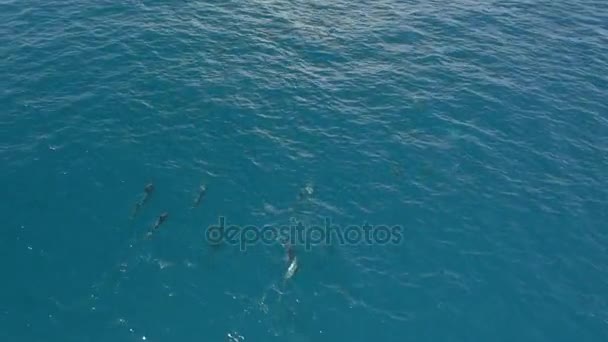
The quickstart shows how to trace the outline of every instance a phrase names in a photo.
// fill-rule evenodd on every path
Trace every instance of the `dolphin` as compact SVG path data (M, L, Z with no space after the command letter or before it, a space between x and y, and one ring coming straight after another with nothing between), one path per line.
M154 225L152 229L155 230L157 230L160 226L161 225L165 222L168 217L168 212L163 212L158 218Z
M296 256L294 256L290 263L284 276L284 279L287 280L289 279L297 272L298 268L298 261Z
M300 191L298 195L298 199L301 200L307 199L308 198L313 195L314 191L314 187L313 184L307 184L304 188L300 189Z
M206 187L205 185L201 185L199 188L199 192L194 202L193 207L193 208L198 206L202 200L206 193Z
M135 204L132 212L131 219L132 219L138 214L141 209L149 200L153 193L155 189L154 185L152 183L148 183L144 188L144 192L141 199L136 203Z
M286 252L287 256L288 267L284 276L284 280L288 280L290 278L295 274L298 269L298 262L297 257L295 254L295 249L293 245L291 243L287 242L285 245Z
M295 257L295 251L293 245L292 245L289 243L287 243L285 249L286 247L287 256L287 260L290 264Z
M150 238L154 232L158 230L162 224L166 221L169 215L168 212L164 212L160 214L160 215L157 219L151 230L146 234L146 238Z

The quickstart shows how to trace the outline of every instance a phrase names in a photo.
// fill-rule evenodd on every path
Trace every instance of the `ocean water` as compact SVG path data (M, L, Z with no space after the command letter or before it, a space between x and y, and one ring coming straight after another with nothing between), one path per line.
M600 0L428 1L396 0L316 1L164 1L0 0L0 340L9 342L160 341L607 341L608 325L608 3ZM286 253L279 241L259 241L244 250L230 243L210 244L205 231L223 216L233 225L285 225L295 218L309 228L329 218L334 225L399 225L402 236L397 243L328 243L293 247L300 267L293 277L285 281ZM156 189L134 219L131 210L151 181ZM141 239L165 210L170 217L149 240ZM202 183L208 188L199 206L192 208ZM307 186L314 191L301 199L298 194Z

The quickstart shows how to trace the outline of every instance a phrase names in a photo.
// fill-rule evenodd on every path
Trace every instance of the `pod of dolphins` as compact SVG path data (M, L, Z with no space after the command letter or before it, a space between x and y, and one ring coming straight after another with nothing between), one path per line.
M298 260L295 254L294 246L288 243L284 244L287 258L287 269L284 275L285 280L289 279L298 271ZM154 184L150 183L145 185L143 193L141 196L140 200L135 203L132 213L130 217L132 221L139 213L146 203L148 203L154 192L155 188ZM145 239L150 239L160 228L169 216L168 212L164 210L157 218L153 225L144 236ZM206 194L207 190L206 184L200 185L196 196L192 205L192 209L193 209L199 206ZM312 185L307 185L301 189L298 195L298 200L303 200L311 196L314 191Z

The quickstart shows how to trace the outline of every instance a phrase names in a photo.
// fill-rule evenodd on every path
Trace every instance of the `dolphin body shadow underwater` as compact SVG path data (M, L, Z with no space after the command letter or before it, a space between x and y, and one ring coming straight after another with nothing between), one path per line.
M201 185L199 188L199 191L197 197L196 197L192 206L192 208L195 208L200 204L206 193L207 189L205 185Z
M135 218L144 205L148 202L154 192L155 188L153 184L154 183L148 183L144 188L144 193L142 194L142 198L137 202L135 204L130 217L131 220Z

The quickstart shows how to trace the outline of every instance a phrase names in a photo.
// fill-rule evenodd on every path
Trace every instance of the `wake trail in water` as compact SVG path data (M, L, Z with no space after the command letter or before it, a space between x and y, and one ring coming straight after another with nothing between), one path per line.
M265 318L263 322L268 332L272 333L275 337L286 336L295 331L296 324L292 320L296 313L296 308L291 302L285 299L292 297L294 288L295 277L299 267L299 260L296 250L296 246L291 240L285 241L278 240L277 243L283 248L285 265L281 273L263 289L260 295L253 298L244 298L247 302L241 313L234 318L235 326L227 336L244 336L241 327L250 326L251 320L260 318L254 313L260 313ZM287 215L288 219L306 222L304 208L314 191L312 184L307 184L299 193L294 204L283 210L276 210L272 213L279 215Z

